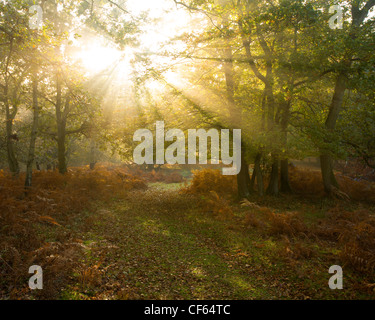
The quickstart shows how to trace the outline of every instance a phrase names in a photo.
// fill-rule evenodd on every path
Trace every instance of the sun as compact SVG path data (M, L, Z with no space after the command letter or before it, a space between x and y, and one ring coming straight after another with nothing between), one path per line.
M123 57L123 53L119 50L115 48L108 46L102 45L98 43L94 43L82 48L76 55L77 59L88 72L95 74L111 68L120 63Z
M123 51L119 50L114 43L102 37L93 36L89 35L80 39L73 37L70 39L73 43L75 49L71 51L70 57L84 68L89 75L91 76L116 69L116 73L121 73L123 79L130 74L132 66L130 62L136 53L153 55L152 60L156 63L162 64L167 61L157 53L166 49L182 51L180 44L169 44L165 46L170 39L189 26L190 17L185 10L178 10L171 0L128 0L127 5L127 9L134 15L138 15L147 10L149 16L153 22L140 27L140 34L138 35L139 45L137 48L127 48Z

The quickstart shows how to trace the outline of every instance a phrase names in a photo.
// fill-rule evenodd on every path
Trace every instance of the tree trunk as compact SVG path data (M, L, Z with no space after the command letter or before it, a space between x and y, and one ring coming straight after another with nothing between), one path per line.
M15 176L19 175L20 170L18 162L16 156L14 148L14 141L17 141L17 137L13 134L13 122L17 112L17 107L15 104L12 111L10 111L10 104L8 95L9 93L8 89L8 85L6 85L4 91L5 102L6 120L6 140L7 156L9 168L10 172Z
M17 106L13 105L12 112L10 109L9 84L10 78L9 71L9 67L11 62L11 58L13 53L13 47L14 39L15 38L11 37L10 42L10 46L9 53L6 59L5 64L5 81L4 90L3 95L4 93L4 98L6 117L6 141L7 157L8 161L9 169L13 176L18 176L20 170L18 162L15 154L14 145L14 141L16 138L13 133L13 122L17 113Z
M91 138L90 141L90 170L93 170L95 168L96 162L96 146L95 142L93 138Z
M38 97L37 98L38 90L38 82L36 75L34 75L33 78L32 86L33 90L32 97L33 95L33 121L31 134L30 139L29 149L27 163L25 183L25 188L28 188L32 186L32 169L35 157L35 147L37 135L38 127L39 114Z
M256 168L254 163L254 167L250 182L250 187L248 188L252 191L254 190L256 178Z
M226 83L226 89L228 106L230 117L229 121L232 128L241 128L242 126L241 111L235 102L234 96L236 87L234 77L235 74L232 60L233 58L232 48L229 43L230 37L227 40L227 46L224 50L224 56L227 61L223 64ZM246 148L245 144L241 142L241 169L237 177L237 183L238 195L239 199L248 198L250 195L251 190L250 187L251 181L249 173L249 164L245 161L246 152ZM224 20L224 25L228 22L226 17Z
M290 118L291 98L293 90L292 88L289 93L290 97L289 99L281 102L279 107L281 112L280 122L281 126L281 135L283 148L287 149L288 135L288 129ZM280 163L280 192L287 193L292 193L292 189L290 185L289 174L289 160L284 158ZM293 88L293 81L291 85Z
M249 166L245 159L245 154L246 150L245 146L242 146L241 163L241 168L240 172L237 176L237 180L238 194L239 199L247 198L250 196L251 188L250 190L251 181L249 173Z
M66 159L65 155L66 151L65 143L66 135L66 118L62 109L62 92L61 81L59 71L57 71L56 76L56 89L57 93L56 98L56 111L57 133L58 157L58 169L60 174L65 174L67 171ZM69 100L67 98L67 104L69 104ZM66 111L67 106L66 106L64 111Z
M256 168L256 175L258 190L258 194L259 196L263 196L264 194L264 184L263 177L260 165L260 161L259 161Z
M321 166L321 170L324 188L325 192L330 195L332 192L334 188L339 188L338 182L337 181L333 172L332 164L332 160L330 156L326 155L321 155L320 158Z
M281 164L280 175L281 176L280 183L280 192L285 193L292 193L292 189L290 184L289 173L289 160L287 159L283 160L281 160Z
M66 153L65 140L66 136L65 135L65 131L60 125L60 129L58 129L58 154L58 169L60 174L65 174L67 171L66 159L65 154Z
M15 154L14 145L13 123L14 118L8 117L8 113L7 111L6 128L6 135L7 141L6 145L7 149L7 155L9 167L10 172L15 176L19 175L20 170L18 162Z
M327 119L325 125L328 131L334 131L336 124L343 101L344 96L346 88L346 82L345 75L342 71L338 76L336 82L335 89L332 101ZM326 193L331 194L333 188L338 188L339 186L336 179L334 175L332 164L332 158L326 150L322 150L320 158L321 160L321 170L324 187Z
M261 163L261 159L262 157L260 153L258 153L255 159L253 175L252 176L250 186L250 190L254 190L255 180L257 181L258 193L259 196L263 196L264 194L264 190L263 177L260 164Z
M271 195L276 196L279 194L279 161L278 159L274 159L272 166L271 174L270 177L270 181L267 190L267 194Z

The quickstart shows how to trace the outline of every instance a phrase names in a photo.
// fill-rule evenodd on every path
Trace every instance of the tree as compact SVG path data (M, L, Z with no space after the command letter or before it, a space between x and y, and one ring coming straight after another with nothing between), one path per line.
M27 8L25 1L15 1L13 2L0 3L0 10L3 14L0 17L1 54L2 55L1 64L1 79L0 86L2 90L1 100L5 110L6 132L6 145L9 168L10 172L14 175L18 175L20 170L15 150L15 143L18 139L17 135L14 131L14 121L18 111L19 106L21 102L20 98L22 94L22 85L28 71L28 67L22 59L21 52L25 44L29 38L27 27L27 16L19 13Z
M351 72L354 60L360 56L360 63L366 63L366 59L363 59L364 53L359 50L363 49L367 50L369 47L361 42L368 43L367 35L370 31L368 25L366 25L365 20L368 16L370 11L375 5L375 1L371 0L367 1L354 0L350 2L351 12L351 23L345 28L344 41L345 46L339 62L336 66L336 77L334 91L327 118L325 124L327 131L331 132L335 130L336 124L342 107L348 79ZM332 158L328 150L322 150L320 158L322 175L325 191L329 194L333 194L339 187L334 175L332 165Z

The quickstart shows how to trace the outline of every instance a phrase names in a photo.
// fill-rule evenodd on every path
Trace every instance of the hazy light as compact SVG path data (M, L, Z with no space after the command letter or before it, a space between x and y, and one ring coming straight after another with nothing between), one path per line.
M82 48L82 49L76 56L78 60L80 60L85 69L91 73L97 73L109 68L110 68L120 60L122 54L119 50L107 46L103 46L99 43L94 43L87 47Z
M177 10L173 1L169 0L128 0L127 6L133 14L138 14L147 10L149 17L158 20L149 24L143 29L143 33L139 38L142 47L151 51L157 51L160 47L160 45L169 40L175 36L189 25L190 16L186 11L181 9Z

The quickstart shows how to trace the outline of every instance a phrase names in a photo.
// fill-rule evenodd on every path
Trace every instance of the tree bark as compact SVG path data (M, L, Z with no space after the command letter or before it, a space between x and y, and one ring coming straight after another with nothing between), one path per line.
M14 40L13 36L10 40L10 46L9 53L6 60L5 73L4 98L6 118L6 139L7 157L8 161L9 169L13 176L18 176L20 170L18 162L16 156L14 148L14 143L15 137L13 131L13 122L17 113L17 105L14 103L12 111L10 110L9 83L10 76L9 75L9 68L13 51L13 44Z
M90 170L94 170L97 160L96 162L96 146L95 142L93 138L91 138L90 141Z
M285 160L281 160L280 177L280 192L285 193L292 193L292 189L290 184L289 173L289 160L287 159L283 159Z
M230 126L240 128L242 127L241 115L241 111L236 105L234 97L235 91L234 69L232 60L233 56L232 49L231 45L229 44L229 40L227 37L227 45L224 51L224 56L227 61L223 64L226 83L227 102L228 102L230 117ZM239 199L248 198L250 195L251 190L250 187L251 181L249 173L249 165L246 161L246 148L245 144L241 142L241 168L240 172L237 176L237 183L238 195ZM227 23L226 19L224 19L224 23Z
M56 87L57 91L56 100L56 112L57 132L57 136L58 158L58 169L60 174L64 174L67 172L66 155L66 148L65 144L66 136L66 117L65 115L70 102L68 96L66 100L66 104L64 112L62 110L62 92L61 81L59 71L57 71L56 78Z
M7 149L7 154L9 169L11 173L15 176L19 175L20 170L19 166L18 161L15 154L14 145L13 123L14 119L10 114L9 110L9 106L7 107L6 108L6 135L7 141L6 145Z
M241 163L241 168L240 172L237 176L237 180L238 194L239 199L247 198L250 196L251 188L250 190L251 181L249 173L249 166L244 157L246 150L245 146L243 144L242 148Z
M334 131L335 127L340 111L342 105L345 92L346 88L346 78L344 72L340 72L337 78L333 97L328 116L326 121L325 126L328 131ZM323 181L324 189L327 194L331 194L334 189L339 187L333 171L332 163L332 159L328 151L323 149L321 152L320 161L321 159L321 172Z
M330 195L334 189L335 188L339 189L339 186L334 174L332 166L332 160L330 156L328 155L321 155L320 158L321 166L321 170L324 188L325 192Z
M38 127L39 116L38 95L38 80L36 74L33 75L32 85L33 107L33 121L28 154L27 163L25 183L25 188L28 188L32 186L32 169L35 157L35 147L37 135Z
M291 89L289 93L290 95L289 99L281 102L279 106L281 113L280 119L281 129L282 144L284 149L287 150L288 134L288 127L290 119L291 100L293 89ZM292 189L290 184L289 175L289 161L286 157L280 160L280 192L285 193L292 193ZM295 82L293 78L291 82ZM291 87L293 88L293 84L291 83Z
M264 188L263 177L260 164L261 164L261 160L262 156L259 152L255 158L253 175L252 176L250 186L250 190L254 190L255 180L257 181L257 187L259 197L264 195Z
M279 160L276 158L274 158L273 162L272 167L269 184L267 190L267 194L271 195L276 196L279 194Z
M65 174L67 171L66 159L65 152L66 154L65 139L66 139L65 130L64 126L60 124L59 126L58 124L58 135L57 139L58 149L58 169L60 174Z

